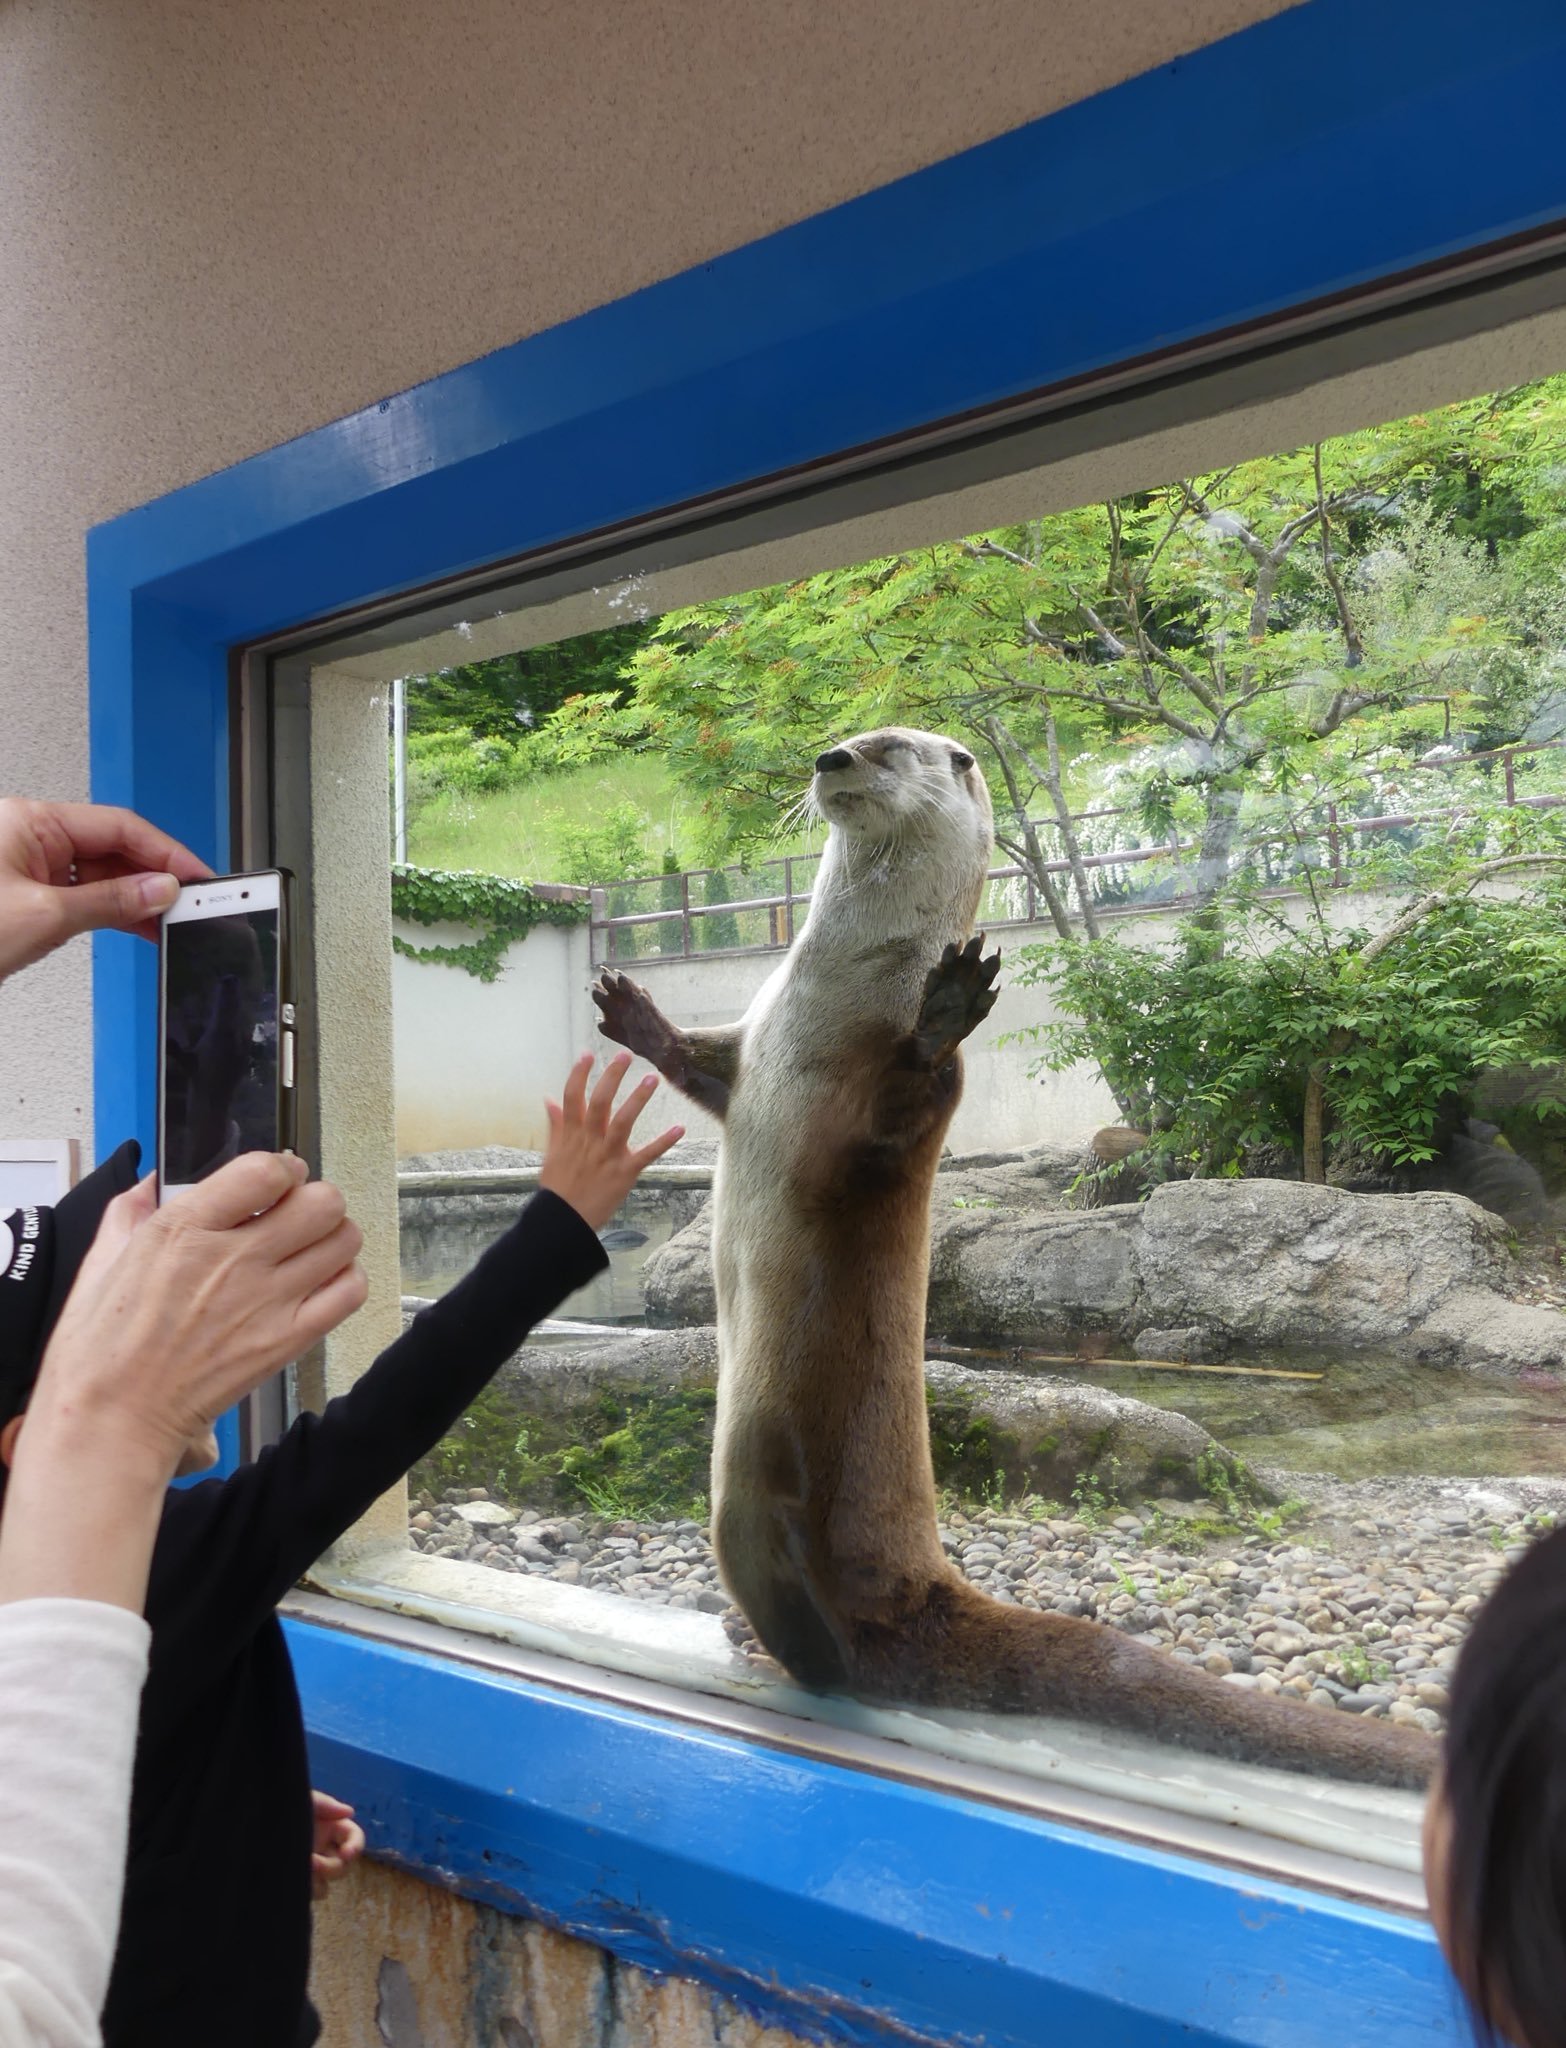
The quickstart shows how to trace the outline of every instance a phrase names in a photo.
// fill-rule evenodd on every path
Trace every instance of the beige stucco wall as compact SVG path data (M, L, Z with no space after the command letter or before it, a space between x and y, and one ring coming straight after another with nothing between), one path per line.
M92 523L418 381L1098 90L1285 7L1287 0L1057 0L1044 12L1027 0L861 0L846 9L788 0L757 9L711 0L582 8L557 0L408 0L392 9L362 0L254 0L210 8L179 0L13 0L0 11L0 789L79 796L87 786L83 532ZM0 1135L91 1135L88 948L84 942L0 994Z
M366 1863L344 1880L317 1916L313 1994L323 2019L323 2048L796 2048L797 2035L760 2024L732 2003L685 1979L656 1976L620 1964L595 1946L431 1888L389 1868Z

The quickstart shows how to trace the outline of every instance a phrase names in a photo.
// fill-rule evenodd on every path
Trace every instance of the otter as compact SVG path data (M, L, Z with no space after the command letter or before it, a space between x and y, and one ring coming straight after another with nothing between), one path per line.
M712 1539L723 1579L765 1650L804 1686L877 1702L1060 1715L1095 1721L1213 1753L1368 1782L1422 1786L1432 1771L1436 1745L1421 1732L1242 1690L1093 1621L1005 1606L972 1587L943 1554L924 1391L924 1334L934 1173L962 1087L961 1043L992 1009L999 961L972 932L993 844L989 792L972 753L952 738L897 727L857 735L818 756L811 795L830 829L807 919L785 959L734 1026L684 1030L672 1025L637 984L607 968L593 989L603 1035L635 1052L724 1124L714 1194L719 1373L713 1466Z

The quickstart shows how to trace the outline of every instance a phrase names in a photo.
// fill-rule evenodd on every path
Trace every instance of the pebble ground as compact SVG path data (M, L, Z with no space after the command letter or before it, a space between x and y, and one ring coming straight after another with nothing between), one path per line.
M1558 1489L1522 1484L1400 1481L1347 1486L1297 1481L1314 1497L1296 1506L1283 1527L1263 1516L1223 1534L1195 1534L1191 1520L1221 1513L1211 1502L1065 1516L1032 1502L944 1512L941 1537L948 1554L971 1581L1002 1603L1098 1619L1240 1687L1294 1693L1325 1709L1381 1716L1437 1732L1443 1726L1451 1670L1472 1617L1511 1561L1554 1522ZM478 1489L417 1497L410 1538L419 1550L659 1604L737 1618L721 1585L705 1525L693 1519L653 1522L511 1510Z

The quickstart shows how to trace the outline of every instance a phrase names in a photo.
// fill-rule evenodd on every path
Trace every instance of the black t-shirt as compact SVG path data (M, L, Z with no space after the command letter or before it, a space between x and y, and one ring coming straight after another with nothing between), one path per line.
M447 1432L531 1328L608 1262L594 1233L567 1203L541 1191L459 1285L421 1314L354 1387L317 1416L303 1415L278 1442L232 1476L169 1495L154 1556L146 1613L154 1633L134 1777L125 1904L104 2021L104 2048L299 2048L320 2033L307 1999L312 1821L303 1716L276 1604L323 1551Z

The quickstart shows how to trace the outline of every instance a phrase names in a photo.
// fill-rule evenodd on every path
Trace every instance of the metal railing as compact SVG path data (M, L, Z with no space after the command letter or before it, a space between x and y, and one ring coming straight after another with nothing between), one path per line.
M780 951L790 944L809 901L820 854L795 854L740 867L652 876L594 887L590 892L593 963ZM1239 836L1233 850L1234 864L1259 866L1264 889L1291 894L1309 877L1330 888L1350 887L1364 867L1355 857L1378 834L1418 835L1466 815L1461 806L1434 806L1365 816L1347 815L1338 803L1327 801L1308 825ZM1084 850L1080 862L1095 886L1095 908L1104 915L1188 906L1196 901L1193 868L1198 842L1172 834L1168 839ZM1504 807L1545 810L1566 806L1566 775L1561 790L1529 795L1518 791L1518 762L1566 751L1566 739L1456 756L1450 761L1410 764L1399 778L1475 769L1491 780L1499 769ZM1037 923L1049 916L1033 873L1015 862L989 872L979 920L986 930ZM1073 824L1097 838L1105 820L1136 815L1125 806L1074 813ZM1062 854L1043 864L1077 915L1070 863ZM1056 820L1036 820L1039 833L1058 833Z

